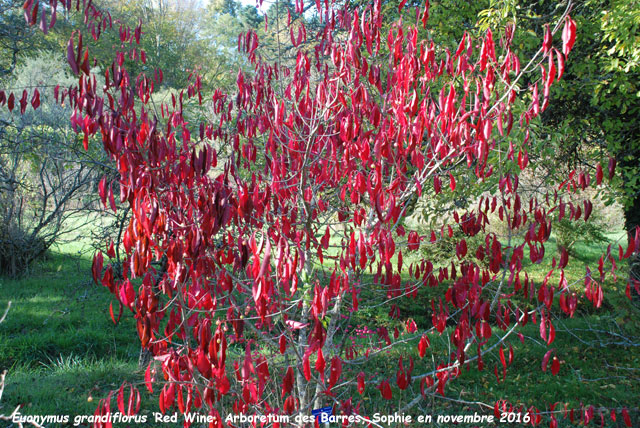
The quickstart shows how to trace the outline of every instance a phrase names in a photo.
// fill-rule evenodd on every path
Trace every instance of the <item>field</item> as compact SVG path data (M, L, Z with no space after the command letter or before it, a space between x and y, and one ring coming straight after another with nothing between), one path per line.
M45 260L35 265L27 276L16 280L0 279L2 292L1 308L11 301L12 305L4 323L0 325L0 368L8 371L0 412L9 415L17 405L23 415L70 415L72 424L75 415L93 414L99 400L126 379L135 384L141 384L144 371L138 368L139 350L132 314L126 311L119 325L115 326L109 316L110 293L93 283L90 276L90 257L80 239L53 249ZM478 372L474 367L446 385L446 397L433 396L408 412L416 416L420 414L493 414L493 409L484 406L502 400L527 407L534 406L543 411L558 402L557 408L596 405L595 424L600 425L598 406L608 408L637 407L640 397L639 309L624 296L624 283L607 284L604 308L598 311L592 310L589 302L581 302L575 317L564 319L557 324L557 337L554 345L562 363L559 376L541 370L541 360L546 348L540 340L536 324L522 329L524 345L514 333L511 342L515 356L504 380L497 355L485 356L485 370ZM582 275L584 263L595 264L601 247L580 245L576 249L579 256L569 273L577 277ZM412 356L416 362L415 374L432 366L433 362L419 359L415 344L394 348L393 352ZM385 366L396 363L398 358L372 358L365 370L394 372L395 368ZM157 398L146 395L141 385L143 416L158 411ZM415 313L419 324L431 322L422 304L416 301L415 306L403 309ZM354 323L372 317L384 319L386 313L382 309L378 312L364 313ZM371 416L376 410L376 401L363 402L363 407ZM435 350L442 342L437 334L431 340ZM607 416L605 426L622 426L620 417L616 425ZM533 271L543 276L545 270L541 267ZM398 402L396 408L401 410L406 402ZM493 371L499 367L498 379ZM570 426L568 420L559 426Z

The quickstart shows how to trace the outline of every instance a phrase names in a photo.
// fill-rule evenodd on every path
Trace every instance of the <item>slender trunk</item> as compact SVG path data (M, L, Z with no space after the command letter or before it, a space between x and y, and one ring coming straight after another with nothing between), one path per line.
M302 285L304 287L302 312L300 322L306 324L309 322L310 308L310 304L312 289L307 282L311 276L312 270L310 251L305 253L304 281ZM296 373L296 385L298 393L299 405L300 410L304 413L310 399L309 394L308 383L303 374L302 360L301 360ZM304 356L306 352L308 344L308 335L311 330L309 326L299 329L297 347L300 355Z
M334 342L334 338L337 331L338 321L340 317L340 313L342 302L342 295L337 295L335 304L331 311L329 311L330 320L327 329L327 334L325 344L323 348L323 353L327 362L327 366L325 370L325 379L329 379L326 373L330 373L330 365L329 361L337 350L339 358L340 349L335 346ZM322 397L323 385L319 383L316 385L314 407L316 409L323 407Z

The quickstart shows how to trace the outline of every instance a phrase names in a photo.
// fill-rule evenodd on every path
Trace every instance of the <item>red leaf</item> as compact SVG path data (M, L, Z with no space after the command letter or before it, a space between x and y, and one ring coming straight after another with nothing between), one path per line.
M329 390L337 383L342 372L342 360L338 356L334 356L331 361L330 375L329 382Z
M548 23L544 26L545 30L543 42L543 50L544 54L546 54L551 50L552 44L552 34Z
M107 253L108 257L113 258L116 256L114 244L113 240L111 240L108 248Z
M165 388L163 388L160 393L158 401L159 401L159 409L162 414L164 414L166 410L165 399Z
M68 42L67 49L67 59L70 65L73 72L73 73L77 75L79 73L79 69L75 58L75 52L73 40L73 32Z
M88 76L90 73L89 62L88 53L88 49L85 49L83 58L82 63L80 66L80 69Z
M34 91L31 102L31 104L34 110L38 108L40 105L40 94L37 88Z
M379 388L380 391L382 396L385 400L391 400L392 398L392 392L388 380L383 380L380 385Z
M425 3L425 7L422 14L421 21L423 25L423 28L427 28L426 27L429 17L429 0L427 0Z
M292 390L294 382L294 374L293 369L292 367L288 367L288 368L282 382L282 388L281 397L284 398L284 396Z
M451 191L455 191L456 185L456 181L454 177L451 173L449 173L450 183L450 187Z
M617 162L617 161L614 157L610 157L609 160L608 169L609 173L608 178L609 176L609 180L611 180L615 174L615 170Z
M145 385L148 391L152 394L153 392L152 382L153 382L152 376L152 372L151 368L154 362L150 362L145 372Z
M434 190L436 194L439 194L441 191L441 181L439 177L438 176L434 176L433 180L434 184Z
M420 245L420 238L417 232L412 230L409 234L408 239L408 249L413 251L418 249Z
M169 408L170 407L174 404L175 400L175 391L176 385L175 383L171 383L167 386L165 386L165 393L164 400L165 408Z
M100 283L99 279L100 279L103 267L103 256L101 252L100 251L95 254L95 255L93 259L92 268L92 275L95 283L98 284Z
M107 196L106 191L106 176L104 176L100 181L98 184L98 190L100 198L103 204L104 208L106 208L106 200Z
M417 330L417 326L414 320L413 319L409 319L406 323L406 329L408 333L415 333Z
M110 302L110 315L112 320L115 325L117 325L122 315L123 311L123 307L121 302L118 302L119 308L119 312L117 318L114 316L113 307L113 302Z
M308 354L303 357L303 375L308 382L311 378L310 365L309 358Z
M362 372L360 372L357 376L357 388L360 395L362 395L365 389L365 374Z
M112 185L110 184L108 193L108 197L111 210L115 213L117 212L117 207L115 203L114 194L113 195Z
M632 426L630 416L626 407L624 408L623 408L621 412L624 422L627 427L631 427Z
M538 84L536 82L533 89L532 96L532 107L533 115L534 117L538 116L540 111L539 98Z
M119 295L120 301L127 307L133 311L134 307L135 299L135 293L131 283L128 279L120 286Z
M56 8L54 8L51 14L51 17L49 25L49 30L53 28L54 27L57 20L57 12Z
M592 202L588 200L584 200L583 202L584 208L584 221L586 222L590 216L593 208L593 206Z
M109 307L110 316L114 324L117 324L117 322L116 322L113 310L113 302L110 302L110 309Z
M290 320L286 320L285 323L288 327L294 330L300 329L304 328L308 326L308 323L303 323L298 321Z
M19 102L20 104L20 110L21 114L25 114L27 103L28 105L27 98L28 95L26 89L24 90L23 91L22 96Z
M546 372L548 364L549 359L555 348L553 348L548 351L547 351L543 357L542 362L542 371L545 372Z
M547 343L548 344L550 345L555 339L555 328L553 324L549 321L549 333Z
M430 346L430 342L427 336L423 335L420 340L418 346L419 354L422 359L426 354L426 349Z
M117 403L118 409L120 413L125 414L124 401L124 385L123 383L119 389L117 396Z
M554 355L552 362L551 371L554 376L558 374L560 367L560 362L556 355L555 357Z
M555 81L556 75L556 69L555 64L553 60L553 55L549 55L548 66L548 75L547 79L546 86L550 86Z
M570 16L566 16L565 23L563 30L562 36L563 46L563 54L567 57L571 50L574 45L576 38L576 26L575 21L572 20Z
M564 72L565 67L565 63L563 54L557 50L554 49L556 53L557 64L558 72L557 78L559 81L562 77Z
M260 278L264 276L266 272L268 265L269 267L271 252L271 244L270 239L267 238L265 253L265 255L260 266L260 269L258 273L257 278Z
M31 12L30 20L29 21L29 25L33 25L36 23L38 14L39 3L40 2L36 1L34 6Z
M321 376L322 379L324 379L324 372L326 365L324 357L322 350L322 348L321 347L318 351L317 357L315 365L315 370L319 372Z
M491 337L492 335L492 331L491 327L489 323L485 321L482 321L482 328L481 326L482 337L487 339Z
M48 32L49 26L47 22L45 10L43 9L41 13L40 21L40 25L39 27L42 32L46 35Z
M596 168L596 184L599 185L602 183L603 177L603 169L601 164L599 162Z

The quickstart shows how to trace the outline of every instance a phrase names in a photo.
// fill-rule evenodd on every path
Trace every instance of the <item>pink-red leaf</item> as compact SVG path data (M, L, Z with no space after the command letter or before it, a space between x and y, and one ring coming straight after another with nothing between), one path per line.
M73 32L67 44L67 59L70 65L73 72L76 76L79 72L79 68L77 64L75 56L75 52L73 40L74 34L73 36Z
M543 372L546 372L549 360L552 354L555 350L553 347L552 349L548 350L543 357L541 367Z

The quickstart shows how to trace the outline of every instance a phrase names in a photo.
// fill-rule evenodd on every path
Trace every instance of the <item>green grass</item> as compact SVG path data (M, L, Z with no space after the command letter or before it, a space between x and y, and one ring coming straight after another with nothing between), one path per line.
M591 344L577 344L575 338L567 332L584 328L589 325L601 327L603 321L588 317L566 320L558 328L556 338L551 347L555 348L561 363L560 372L555 376L548 370L542 373L541 366L542 357L549 348L536 343L539 339L537 326L530 325L521 330L525 337L524 345L516 338L508 342L513 346L515 356L513 364L507 368L507 377L502 381L502 367L496 355L485 358L485 369L481 372L474 370L476 364L472 364L472 370L463 373L459 381L451 384L452 390L470 400L475 396L477 400L493 403L501 399L508 399L514 404L544 408L555 402L566 403L570 406L577 407L582 403L608 407L634 406L640 396L639 372L629 372L626 368L640 368L640 356L636 349L628 346L608 344L600 345L599 339L610 340L593 334L586 334L581 337ZM498 367L500 382L496 379L493 367ZM568 331L563 331L566 325Z
M500 400L508 400L514 407L527 409L534 407L544 412L555 403L559 403L557 408L578 408L582 405L609 408L636 407L631 416L637 422L637 404L640 398L640 353L636 347L615 343L619 341L614 337L597 333L582 332L581 339L589 343L580 343L568 332L587 328L600 329L612 321L608 315L598 315L567 319L557 323L557 336L552 345L561 361L560 372L554 377L549 368L545 373L541 369L541 361L548 348L540 342L537 325L529 325L520 330L524 336L524 344L514 335L505 342L505 352L513 345L515 361L507 367L506 378L502 379L502 366L496 353L484 355L484 369L479 372L475 361L463 367L458 378L449 381L445 389L446 398L438 395L428 397L406 413L411 415L428 414L469 414L475 411L481 414L493 414L492 409L464 403L477 402L492 404ZM442 335L435 334L431 336L431 345L424 359L420 359L416 350L416 343L401 346L368 361L356 370L374 376L378 373L386 373L392 386L393 400L384 401L373 385L367 387L366 398L361 409L365 415L389 408L388 413L404 408L419 389L419 383L414 381L412 394L404 394L394 384L398 358L403 355L406 368L409 354L415 361L414 376L436 369L435 364L446 354L447 346L445 337L453 331L448 327ZM610 421L607 414L605 427L623 426ZM559 426L575 426L564 420ZM493 372L498 367L499 381ZM476 355L472 350L469 357ZM547 421L541 426L549 426ZM639 328L636 322L633 328Z
M34 266L28 276L13 280L0 278L1 295L0 308L4 308L8 300L12 300L12 307L4 323L0 324L0 370L8 369L6 386L0 405L0 413L8 414L18 405L22 406L21 413L35 415L60 414L74 415L93 414L99 400L126 380L139 385L143 376L138 366L139 346L132 314L126 310L119 325L115 327L108 314L111 293L92 282L90 276L90 255L83 252L81 239L52 250L48 257ZM583 404L609 407L636 406L640 399L640 353L638 348L625 343L616 336L598 332L616 330L639 341L639 312L624 295L624 283L605 283L605 305L600 311L590 309L590 302L582 301L574 318L564 317L555 323L557 335L553 346L562 362L559 376L541 370L541 359L548 348L541 344L536 324L520 329L526 339L523 346L515 333L504 344L514 346L515 359L504 381L495 379L494 367L502 368L495 354L484 356L485 369L480 372L473 361L468 371L464 367L458 378L449 382L445 390L448 398L430 397L408 411L413 415L428 413L468 414L477 411L484 415L493 411L459 401L480 401L491 404L504 398L515 405L534 406L543 410L555 402L576 406ZM374 357L357 368L369 374L385 373L389 374L394 394L392 402L383 401L373 386L368 386L361 409L364 414L371 414L382 409L401 409L407 402L395 385L398 356L413 356L415 363L414 375L429 371L448 350L446 336L452 332L449 326L442 335L431 335L432 346L424 359L418 357L415 341ZM577 244L566 274L571 279L582 278L587 263L595 272L598 258L605 246ZM424 289L417 300L408 299L402 311L413 315L421 328L431 326L430 305L423 303L431 295L442 295L444 284L434 289ZM388 318L388 308L383 306L369 312L362 312L353 317L352 324L375 322L394 324ZM143 414L149 415L157 409L157 397L147 395L141 385ZM530 265L525 268L538 284L549 269L549 265ZM547 255L556 254L553 240L547 245ZM582 342L569 333L578 329ZM414 393L419 390L419 382L413 382ZM355 403L361 397L353 390ZM620 427L607 420L608 427ZM579 281L576 288L584 287Z
M556 300L551 310L558 318L554 323L557 338L549 348L540 338L539 326L531 324L519 329L505 341L506 356L510 344L514 351L514 362L507 368L506 377L502 380L502 366L496 352L484 356L484 369L479 372L475 361L464 367L457 379L449 381L445 390L447 397L428 397L407 413L412 414L467 414L471 412L492 413L490 409L460 402L480 402L492 404L499 400L506 400L515 406L536 407L543 412L556 402L559 409L567 406L577 408L581 405L611 408L633 407L632 420L638 422L637 404L640 400L640 309L625 297L626 262L621 262L617 273L620 279L615 283L609 274L603 286L605 297L602 308L596 309L584 298L580 298L575 316L571 319L560 311ZM394 348L391 352L373 358L358 368L368 374L385 373L390 377L394 399L386 403L371 386L364 404L365 414L371 414L383 408L392 410L402 409L415 394L404 394L394 385L398 358L403 355L406 367L409 355L415 360L414 376L436 369L435 365L450 351L447 338L453 331L449 326L443 333L430 336L432 345L424 359L417 356L417 341ZM578 242L575 246L565 273L568 281L579 294L584 290L585 267L589 266L596 276L599 256L606 251L608 243L588 244ZM434 288L425 287L419 291L417 299L405 299L399 302L403 319L411 315L420 328L431 328L431 299L442 295L450 283L446 282ZM553 235L546 247L545 263L533 265L525 252L525 270L538 286L551 268L551 258L558 253ZM388 320L387 306L363 311L352 318L353 324L385 323L392 334L392 326L399 325L402 332L401 322ZM553 347L562 364L558 376L552 375L550 368L544 373L541 368L542 356ZM512 300L527 307L537 303L537 297L529 304L523 296L517 295ZM618 423L613 423L607 415L604 426L611 427L621 426L618 411ZM560 274L557 269L548 284L557 286ZM607 236L612 242L621 237L618 232ZM559 415L560 426L572 426ZM368 290L362 292L361 297L371 297L373 293ZM494 328L494 335L487 348L501 332ZM475 349L470 349L468 357L476 356ZM617 260L617 245L613 245L614 256ZM519 338L517 332L523 333L524 345ZM419 384L414 382L414 392L419 389ZM499 380L493 372L498 367Z
M1 289L0 308L5 308L8 300L13 303L5 320L0 326L0 370L7 369L6 387L2 399L0 413L8 414L18 405L23 406L20 413L37 415L50 414L93 414L99 399L104 397L109 390L119 387L122 380L139 382L143 376L138 372L139 341L135 335L135 327L131 313L125 313L119 325L115 326L107 313L111 295L107 290L94 284L90 276L90 256L82 253L80 243L73 242L51 251L46 259L35 264L29 274L19 279L0 278Z

